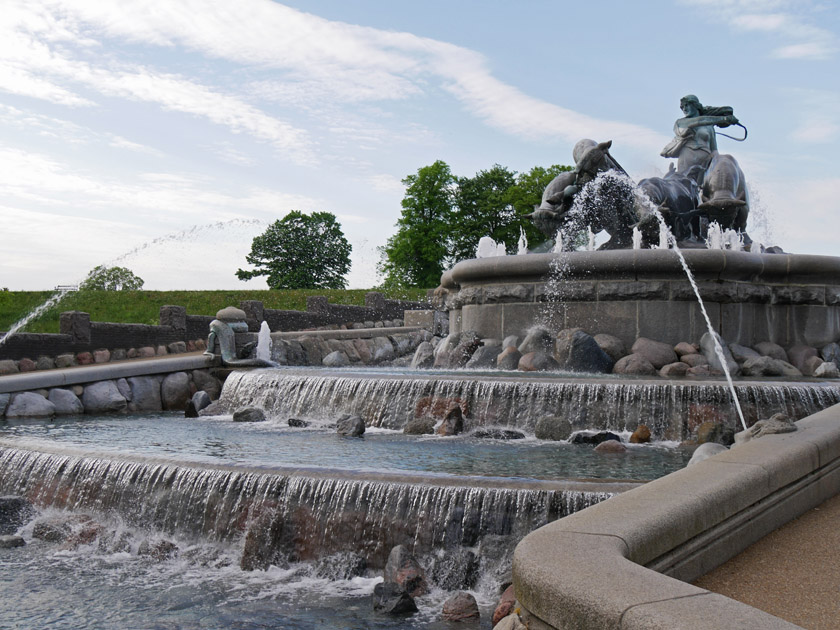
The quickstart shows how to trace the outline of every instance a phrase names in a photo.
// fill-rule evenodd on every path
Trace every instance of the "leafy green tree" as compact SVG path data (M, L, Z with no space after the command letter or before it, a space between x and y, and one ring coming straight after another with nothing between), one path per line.
M438 159L433 165L420 168L416 174L410 175L401 181L407 188L402 204L401 216L397 223L398 230L379 251L382 257L379 267L379 272L385 275L385 286L437 287L450 254L448 245L452 211L455 179L446 163Z
M246 255L246 261L257 268L252 271L238 269L235 276L243 280L265 275L270 289L342 289L346 287L345 275L349 272L351 247L334 215L328 212L313 212L310 216L296 210L290 212L282 219L272 223L263 234L254 238L250 254Z
M480 171L473 177L462 177L457 180L458 186L455 196L455 210L450 228L452 255L456 261L475 257L478 242L484 236L489 236L497 242L504 242L509 253L515 252L520 232L521 221L510 201L509 191L514 184L516 173L496 164L488 170Z
M508 202L514 207L516 215L520 217L534 211L534 207L540 204L544 190L553 179L562 172L573 170L572 166L553 165L547 168L539 166L535 166L528 172L517 175L515 184L508 190ZM533 224L530 220L522 219L520 224L525 230L529 243L533 245L540 243L546 238Z
M144 280L137 276L130 270L124 267L109 267L102 265L98 265L92 270L78 288L82 290L108 291L131 290L141 290L144 284Z

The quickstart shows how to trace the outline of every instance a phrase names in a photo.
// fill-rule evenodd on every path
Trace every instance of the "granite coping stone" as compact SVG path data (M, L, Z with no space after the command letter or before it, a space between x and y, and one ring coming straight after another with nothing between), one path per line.
M693 586L642 566L657 564L657 558L675 558L706 570L721 564L768 532L840 492L840 404L797 422L798 432L759 438L535 530L518 544L514 557L514 582L517 596L525 612L554 628L614 627L631 629L724 627L757 629L798 627L761 611ZM707 537L717 527L713 539Z
M208 368L216 365L214 358L200 353L186 353L171 356L83 366L79 366L19 374L0 377L0 393L26 391L71 385L139 376Z

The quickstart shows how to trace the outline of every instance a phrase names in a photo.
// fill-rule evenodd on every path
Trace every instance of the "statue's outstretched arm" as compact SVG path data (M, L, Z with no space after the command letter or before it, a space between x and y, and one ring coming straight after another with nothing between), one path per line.
M708 126L712 125L720 127L726 127L739 123L738 119L733 115L726 116L699 116L682 119L679 123L680 127L689 129L704 126Z

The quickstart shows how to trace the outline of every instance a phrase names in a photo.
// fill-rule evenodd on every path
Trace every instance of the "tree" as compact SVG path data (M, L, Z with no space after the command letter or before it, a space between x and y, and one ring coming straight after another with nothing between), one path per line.
M82 290L114 291L123 290L141 290L144 284L144 280L137 276L130 270L124 267L109 267L102 265L98 265L92 270L78 288Z
M478 243L483 236L489 236L498 243L505 242L508 252L514 253L519 237L522 220L517 216L515 208L510 202L509 190L514 186L516 173L496 164L488 170L480 171L473 178L463 177L457 179L458 186L455 196L455 211L450 231L453 259L457 261L475 257Z
M446 163L438 159L433 165L420 168L416 174L407 176L402 182L407 188L402 204L401 216L397 223L398 230L379 251L382 257L379 267L379 272L385 275L385 285L393 286L434 287L438 285L450 253L448 246L455 179Z
M321 288L342 289L346 287L345 276L350 268L351 246L345 237L334 214L327 212L313 212L310 216L295 210L288 213L283 219L276 221L261 235L254 238L251 251L246 257L247 262L257 268L253 271L237 270L236 276L243 280L265 275L270 289L296 289Z

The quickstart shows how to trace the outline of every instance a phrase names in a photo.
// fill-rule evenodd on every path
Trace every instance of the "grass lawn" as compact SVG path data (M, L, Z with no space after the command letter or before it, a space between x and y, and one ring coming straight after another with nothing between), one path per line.
M60 302L27 325L23 331L41 333L59 333L59 316L61 312L76 310L89 313L92 321L128 323L159 324L159 307L166 305L184 306L190 315L214 315L220 309L230 305L237 306L244 300L261 300L266 308L288 310L306 310L306 297L311 296L326 296L331 303L363 306L367 289L349 290L316 290L309 290L130 291L84 291L68 293ZM0 331L7 331L14 324L50 298L55 292L0 291ZM385 292L386 298L422 301L426 294L426 289L409 289L398 292Z

